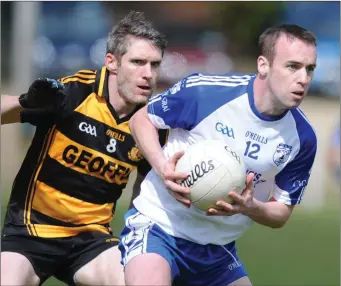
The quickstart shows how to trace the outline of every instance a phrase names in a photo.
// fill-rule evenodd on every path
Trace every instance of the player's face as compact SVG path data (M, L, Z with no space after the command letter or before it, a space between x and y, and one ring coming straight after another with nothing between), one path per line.
M123 97L125 101L131 104L144 104L153 93L154 89L155 89L162 57L162 53L160 49L155 46L148 40L130 37L127 52L122 57L120 62L117 67L117 86L119 94Z
M286 35L282 35L277 41L275 49L275 55L272 66L269 67L268 80L270 90L278 109L290 109L295 108L300 104L307 93L313 77L313 73L316 65L316 48L312 45L307 44L298 39L288 39Z

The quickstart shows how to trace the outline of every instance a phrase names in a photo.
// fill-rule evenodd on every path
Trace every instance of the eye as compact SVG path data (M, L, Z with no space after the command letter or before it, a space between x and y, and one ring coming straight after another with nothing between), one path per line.
M151 65L153 68L159 68L161 63L162 62L157 61L159 62L152 62Z
M132 62L136 65L137 65L141 66L145 64L146 63L142 60L134 59L136 60L132 60Z
M314 72L315 68L315 66L308 66L307 68L307 72L311 73Z
M288 64L288 66L287 67L292 70L297 70L299 68L297 64Z

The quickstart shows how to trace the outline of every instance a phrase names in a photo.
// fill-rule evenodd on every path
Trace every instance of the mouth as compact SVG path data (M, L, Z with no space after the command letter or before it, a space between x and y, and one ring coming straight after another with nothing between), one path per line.
M295 91L291 93L295 95L299 97L305 96L304 95L304 91Z
M145 85L139 85L138 88L139 88L146 91L150 91L151 89L149 86Z
M151 94L152 90L150 86L144 85L141 85L137 86L139 90L139 93L144 96L149 96Z
M148 85L140 85L138 86L137 86L142 94L142 95L146 95L150 94L151 90L151 87Z

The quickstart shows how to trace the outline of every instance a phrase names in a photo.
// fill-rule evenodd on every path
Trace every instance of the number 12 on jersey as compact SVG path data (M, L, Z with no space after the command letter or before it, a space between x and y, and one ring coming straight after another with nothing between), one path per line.
M255 160L259 159L258 158L258 155L254 155L257 154L260 150L260 145L256 143L250 144L253 142L251 141L247 141L246 144L247 144L246 149L244 153L244 156L246 156Z

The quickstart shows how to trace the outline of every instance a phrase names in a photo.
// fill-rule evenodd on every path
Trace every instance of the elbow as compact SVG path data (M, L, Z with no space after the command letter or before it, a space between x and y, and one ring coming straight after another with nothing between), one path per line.
M285 220L281 220L275 221L270 225L269 226L273 229L279 229L284 227L287 221L287 219Z
M139 120L138 118L139 116L138 112L136 113L130 118L129 123L129 128L131 132L131 133L135 140L136 133L135 131L136 129L136 122L140 121Z
M278 229L282 228L285 224L286 223L276 223L269 226L273 229Z

